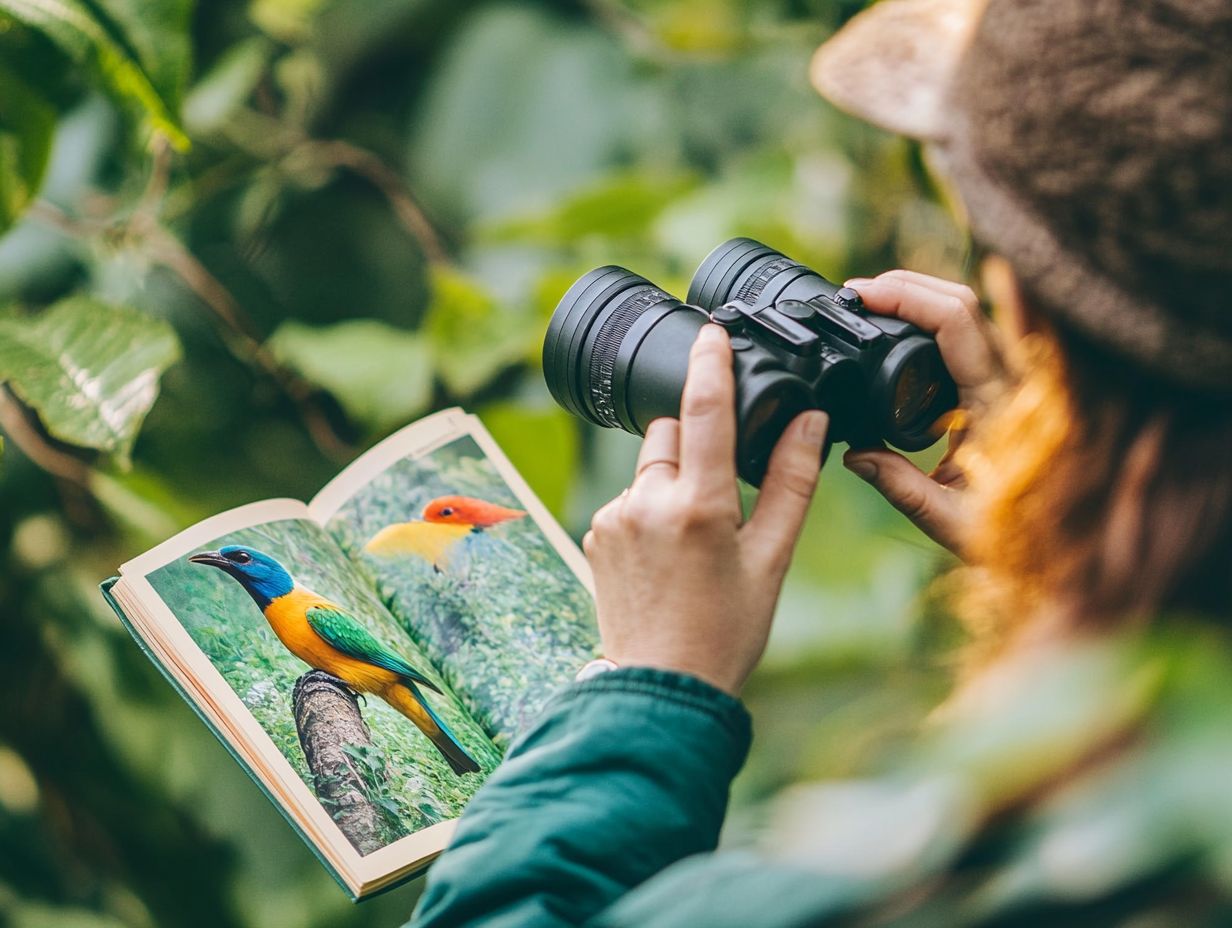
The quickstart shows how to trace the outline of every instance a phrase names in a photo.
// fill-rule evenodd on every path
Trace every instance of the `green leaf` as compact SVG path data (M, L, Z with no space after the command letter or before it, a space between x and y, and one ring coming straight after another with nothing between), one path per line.
M480 418L517 469L539 496L546 506L558 517L562 517L572 479L579 462L580 441L576 421L563 410L555 406L531 409L512 403L500 403L483 407Z
M82 295L63 300L33 319L0 318L0 378L24 402L36 411L50 435L66 442L112 453L125 465L141 424L157 397L160 375L181 356L178 339L169 325L130 308L112 306Z
M527 3L485 6L460 20L461 28L433 69L432 80L419 107L408 151L409 166L424 188L433 191L438 211L467 217L504 215L548 202L584 183L593 182L616 165L628 162L629 154L647 136L649 127L630 113L630 86L633 72L616 43L598 27L546 13Z
M696 187L697 179L689 175L665 175L634 172L622 172L597 185L589 186L565 200L558 207L531 217L515 219L493 225L484 236L490 240L529 242L568 247L589 236L626 239L645 236L659 215L672 201Z
M525 359L536 327L528 324L523 314L501 305L475 282L456 270L446 267L436 267L431 270L432 299L422 328L430 342L439 375L447 387L457 396L466 396L480 389L502 370Z
M111 33L134 52L136 59L152 85L173 113L179 111L191 68L192 47L189 32L195 0L91 0L96 11L110 20Z
M221 129L233 112L245 101L255 88L266 68L272 51L271 43L263 37L255 36L228 49L202 78L195 83L184 102L183 115L186 126L197 136L205 135Z
M136 105L144 114L153 129L162 134L177 148L186 149L190 141L179 126L177 114L178 101L173 84L161 91L152 83L131 43L121 43L97 18L82 0L0 0L0 20L13 19L43 33L77 64L91 70L103 89L116 99ZM168 35L165 39L174 45L174 40Z
M56 120L56 111L53 105L12 71L0 63L0 235L8 228L38 192L48 163Z
M302 42L311 37L313 24L316 16L325 4L325 0L252 0L249 12L250 18L267 34L281 41L291 44Z
M425 340L420 336L372 319L357 319L317 328L293 321L282 324L269 340L268 347L278 360L311 382L332 394L351 418L374 431L382 432L405 423L427 409L432 397L432 358Z

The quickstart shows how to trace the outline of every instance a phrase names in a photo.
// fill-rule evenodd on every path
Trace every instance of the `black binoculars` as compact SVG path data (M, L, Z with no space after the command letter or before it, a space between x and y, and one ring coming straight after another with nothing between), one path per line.
M737 469L744 481L760 486L773 448L787 425L802 411L819 408L830 415L829 439L864 448L886 442L908 452L932 445L942 433L939 420L957 404L957 390L942 361L935 339L902 320L868 313L855 290L833 284L813 270L756 241L740 237L717 247L696 270L685 304L628 269L609 265L589 272L572 285L558 305L549 324L543 350L544 375L554 399L567 410L597 424L641 434L655 417L678 416L691 345L703 324L716 322L730 333L736 385Z

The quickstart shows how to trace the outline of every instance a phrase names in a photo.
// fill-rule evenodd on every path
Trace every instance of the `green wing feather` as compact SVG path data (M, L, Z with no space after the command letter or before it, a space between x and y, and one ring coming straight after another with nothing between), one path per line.
M351 657L386 669L439 693L440 689L403 659L386 648L354 618L342 611L323 607L312 607L305 612L310 627L324 640L339 651Z

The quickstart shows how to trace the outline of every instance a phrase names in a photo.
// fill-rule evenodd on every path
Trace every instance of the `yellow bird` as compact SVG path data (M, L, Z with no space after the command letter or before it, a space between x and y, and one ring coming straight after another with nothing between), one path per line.
M523 510L512 509L471 497L451 495L436 498L426 505L419 519L389 525L377 532L363 548L367 552L383 556L398 555L413 555L428 561L438 573L447 565L451 554L458 543L472 534L481 532L495 525L525 517L527 513Z

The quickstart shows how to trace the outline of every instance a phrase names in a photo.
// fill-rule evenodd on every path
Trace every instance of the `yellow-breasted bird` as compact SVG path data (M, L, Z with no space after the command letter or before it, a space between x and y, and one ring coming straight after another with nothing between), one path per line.
M440 689L399 656L390 651L346 611L319 594L297 585L288 571L272 556L243 545L231 545L189 556L190 562L216 567L236 579L250 595L284 646L301 661L334 677L356 692L375 694L413 722L428 737L458 775L476 771L480 768L433 710L420 690L421 686L439 693Z
M435 498L425 506L419 519L389 525L382 529L365 544L364 550L379 555L409 554L418 556L431 563L436 571L442 571L458 543L472 534L481 532L496 525L525 517L527 513L523 510L508 508L476 498L457 495L449 495Z

